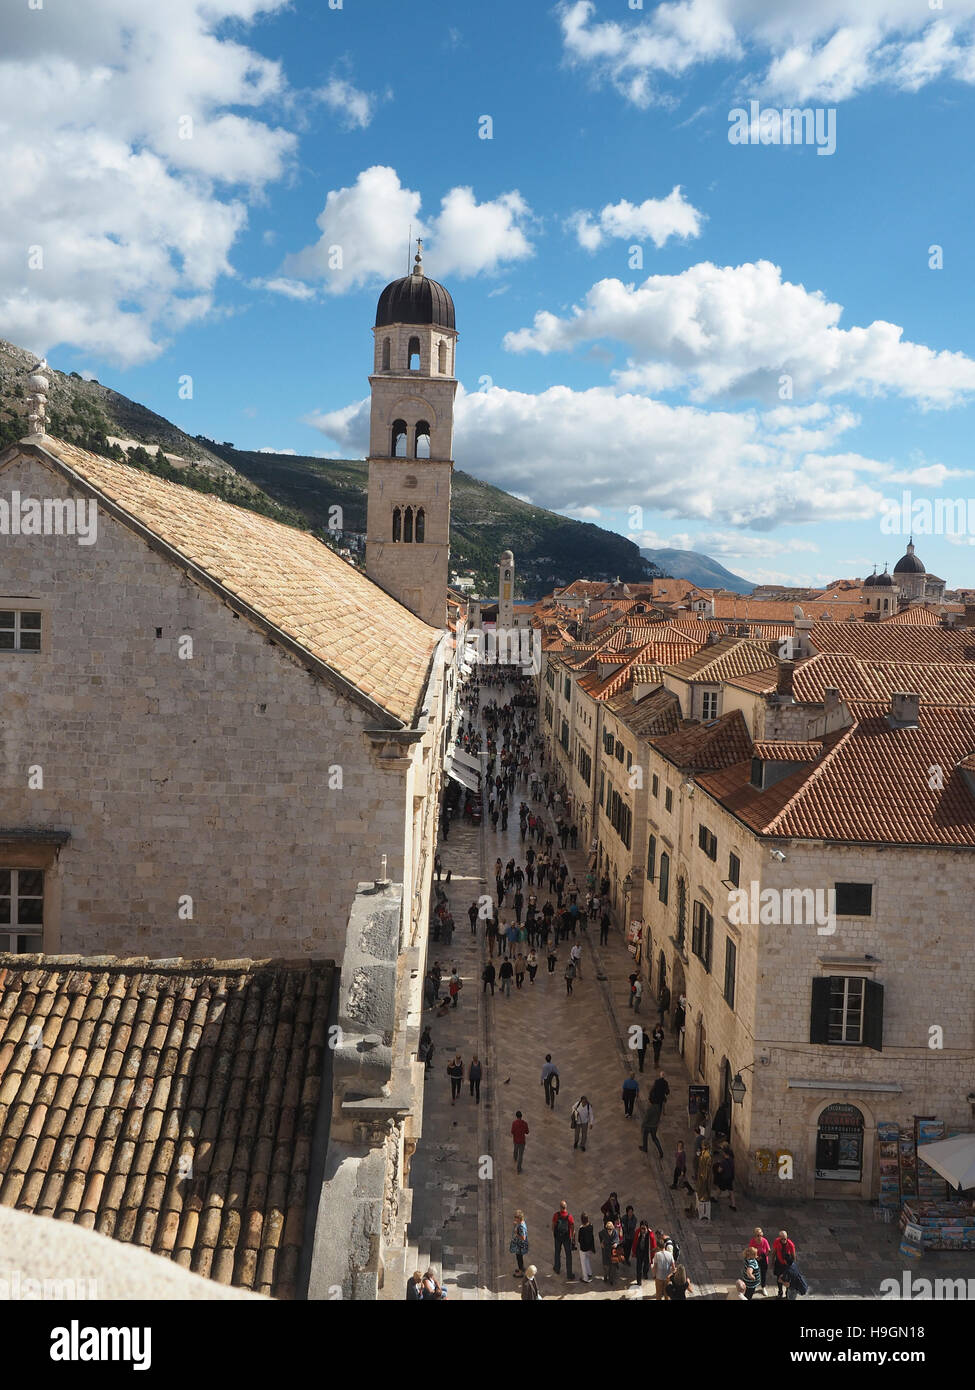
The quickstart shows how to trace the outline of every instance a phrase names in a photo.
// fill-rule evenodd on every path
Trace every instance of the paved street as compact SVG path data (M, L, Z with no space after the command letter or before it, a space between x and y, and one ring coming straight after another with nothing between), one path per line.
M692 1141L686 1111L688 1075L668 1033L660 1061L672 1091L659 1132L665 1160L640 1152L640 1120L654 1072L652 1050L647 1051L643 1075L627 1045L627 1030L636 1020L628 1005L631 960L617 921L604 948L598 946L598 925L578 934L582 944L581 976L568 998L562 974L572 941L560 943L557 972L548 975L544 951L539 951L538 978L510 996L482 994L483 922L473 938L465 910L481 893L492 892L494 858L524 860L516 808L528 791L518 783L507 832L495 833L486 815L483 829L455 822L439 851L452 882L445 886L457 924L451 948L430 943L430 960L439 959L446 979L455 964L464 982L460 1006L443 1018L426 1011L436 1049L424 1104L423 1136L412 1165L414 1196L411 1236L420 1264L441 1267L450 1298L519 1298L520 1286L508 1247L515 1208L524 1209L531 1247L525 1262L537 1264L539 1287L545 1297L653 1297L652 1281L639 1290L629 1270L613 1290L603 1283L597 1252L592 1285L554 1274L551 1217L563 1197L577 1222L585 1209L599 1230L599 1208L613 1189L624 1207L676 1237L696 1295L722 1298L739 1274L741 1251L759 1224L770 1241L784 1226L796 1243L812 1298L877 1298L881 1279L900 1276L907 1262L898 1253L898 1227L875 1221L872 1208L855 1202L786 1202L774 1207L739 1194L737 1214L714 1201L710 1223L685 1216L686 1194L670 1191L676 1140ZM467 1067L475 1051L485 1066L479 1107L471 1098L466 1080L459 1101L452 1107L445 1067L456 1049ZM930 1278L968 1276L971 1264L963 1254L930 1254L912 1272ZM584 1092L596 1111L587 1151L573 1150L570 1108ZM547 1051L560 1070L561 1090L554 1112L546 1108L539 1074ZM519 1108L530 1127L522 1175L513 1165L510 1126ZM642 1087L633 1119L625 1119L619 1089L631 1069ZM569 850L566 858L584 893L585 855ZM639 1019L650 1030L657 1016L647 996ZM555 816L536 803L551 830Z

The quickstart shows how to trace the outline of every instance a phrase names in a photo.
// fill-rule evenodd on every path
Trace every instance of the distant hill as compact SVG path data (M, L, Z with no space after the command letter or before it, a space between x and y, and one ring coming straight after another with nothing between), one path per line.
M325 459L237 450L233 444L188 435L169 421L99 382L46 368L50 382L47 427L50 433L101 455L123 461L319 535L333 545L339 544L329 527L332 507L342 507L342 530L365 533L367 468L363 460ZM663 573L645 559L633 541L589 523L578 522L523 501L458 469L453 474L451 529L451 569L474 572L476 591L486 596L497 593L497 562L502 549L511 548L516 556L516 592L533 598L576 579L642 581ZM27 380L36 360L33 354L0 339L0 449L27 434Z
M751 593L754 583L734 574L707 555L689 550L667 549L641 549L640 555L657 566L665 573L673 577L686 579L703 588L721 588L743 594Z

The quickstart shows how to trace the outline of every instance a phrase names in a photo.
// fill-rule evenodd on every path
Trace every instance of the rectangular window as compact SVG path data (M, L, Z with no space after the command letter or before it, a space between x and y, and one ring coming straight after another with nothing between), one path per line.
M882 1052L883 1038L883 986L871 979L863 977L830 976L814 978L812 984L812 1002L810 1042L854 1046L863 1045Z
M740 883L740 859L733 853L729 853L729 859L728 878L734 887L738 887Z
M564 697L567 701L571 701L571 677L566 676L564 680Z
M699 827L699 846L707 855L712 861L716 861L717 855L717 841L715 835L707 828L702 823Z
M629 751L626 754L626 770L630 771L632 767L632 755Z
M598 802L599 806L603 808L604 802L605 773L600 771Z
M654 881L656 870L656 836L650 835L648 844L647 865L647 876L649 881Z
M37 953L43 949L43 871L38 869L0 869L0 950L13 953Z
M718 718L718 696L717 692L704 692L702 698L702 719L706 721Z
M555 674L554 667L549 666L546 671L546 683L554 692L555 682Z
M837 916L860 916L869 917L872 913L872 883L842 883L836 882L835 887Z
M615 757L618 762L622 763L624 758L624 749L622 744L620 741L616 741L615 746Z
M672 812L673 796L672 789L666 787L665 792L665 811Z
M669 869L670 861L669 857L666 853L662 853L660 857L660 865L658 895L661 903L667 905L669 897Z
M651 788L652 794L655 798L659 798L659 778L657 774L652 774Z
M736 957L737 949L735 944L730 938L726 938L724 991L724 998L730 1008L734 1009L735 999Z
M707 971L711 972L713 937L713 917L702 902L695 901L693 905L692 922L692 951L701 961Z
M544 716L547 723L551 725L553 721L553 705L551 699L547 698L546 697L544 705Z
M563 717L560 738L560 742L564 750L568 751L569 745L569 728L568 723Z
M580 774L587 786L591 785L592 760L590 754L580 745L578 749L578 765Z
M41 630L42 614L36 611L4 610L0 612L0 650L40 652L41 648Z

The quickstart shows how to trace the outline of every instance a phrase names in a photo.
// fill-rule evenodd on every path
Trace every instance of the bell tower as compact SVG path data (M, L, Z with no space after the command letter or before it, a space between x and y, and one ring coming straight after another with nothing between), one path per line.
M366 551L366 574L431 626L446 627L452 454L453 406L457 383L454 373L456 340L454 305L448 290L425 275L422 262L422 241L418 240L413 273L386 286L379 300L374 331L374 368L370 380L371 402Z

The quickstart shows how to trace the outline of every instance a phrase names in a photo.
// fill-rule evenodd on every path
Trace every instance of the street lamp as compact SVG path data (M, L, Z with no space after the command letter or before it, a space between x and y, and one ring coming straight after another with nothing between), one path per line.
M633 887L632 873L628 872L625 877L622 884L622 889L625 895L629 895L632 891Z
M737 1104L742 1105L746 1094L746 1087L740 1072L737 1072L730 1086L730 1091L732 1099Z

